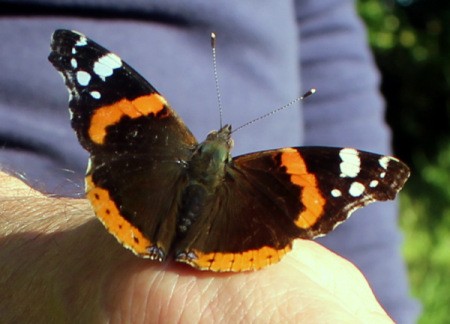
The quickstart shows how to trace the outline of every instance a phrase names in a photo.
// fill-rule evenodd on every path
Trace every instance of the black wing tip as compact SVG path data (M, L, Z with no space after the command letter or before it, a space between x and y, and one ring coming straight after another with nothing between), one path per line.
M68 46L69 44L72 46L79 40L82 38L87 38L85 35L77 31L64 29L58 29L53 32L53 33L51 37L51 47L52 51L56 51L60 50L63 46Z
M64 70L63 69L62 61L64 57L71 55L70 52L78 40L79 41L83 36L87 40L85 35L76 31L64 29L58 29L53 32L51 37L51 41L50 45L51 51L47 59L60 71Z
M58 45L59 45L63 43L68 39L73 39L76 34L79 37L75 32L69 30L63 29L57 29L52 33L51 38L51 46L52 50L58 49Z
M52 41L64 38L72 38L86 37L85 35L75 30L61 29L56 29L53 33L51 37Z
M395 158L392 158L387 169L387 173L391 175L392 179L391 180L391 190L387 192L387 200L394 200L399 192L402 190L405 185L411 174L410 168L403 162Z
M387 174L391 174L398 183L399 184L399 188L400 190L409 178L411 174L411 171L408 165L395 157L391 156L386 156L389 160L389 162L386 169Z

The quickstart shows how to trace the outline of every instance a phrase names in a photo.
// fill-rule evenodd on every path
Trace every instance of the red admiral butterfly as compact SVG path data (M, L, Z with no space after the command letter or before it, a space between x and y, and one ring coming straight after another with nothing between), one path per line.
M326 234L349 217L354 210L374 201L393 199L409 177L409 168L397 158L359 151L351 148L292 147L252 153L232 158L230 152L232 145L230 124L211 132L200 145L183 122L156 89L120 58L79 33L66 30L57 30L53 35L49 60L63 76L70 93L69 103L72 125L81 144L90 154L86 177L86 193L98 218L122 245L141 257L164 261L168 256L202 270L223 271L241 271L258 269L277 262L290 250L295 238L311 239Z

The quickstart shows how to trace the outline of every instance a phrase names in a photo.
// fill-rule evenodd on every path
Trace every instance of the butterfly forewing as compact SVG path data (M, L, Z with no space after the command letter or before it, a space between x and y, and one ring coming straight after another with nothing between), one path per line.
M143 78L119 57L79 33L65 30L58 30L53 35L49 59L62 74L70 93L69 107L72 115L72 126L77 133L79 141L91 154L86 178L87 196L91 202L98 217L119 241L139 255L146 257L159 258L168 252L174 234L180 196L186 181L184 169L197 142L189 130L160 94ZM157 245L155 256L149 253L149 247Z

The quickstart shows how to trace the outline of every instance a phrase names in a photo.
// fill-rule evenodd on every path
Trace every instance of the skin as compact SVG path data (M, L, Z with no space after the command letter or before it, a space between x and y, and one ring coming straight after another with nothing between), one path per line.
M4 323L34 322L69 323L73 322L94 323L219 322L270 322L347 323L367 322L374 323L393 323L378 303L365 279L356 267L347 261L314 242L298 240L295 244L293 250L279 263L259 271L242 273L216 273L199 271L184 265L171 262L159 263L137 258L129 251L120 246L95 218L88 202L84 199L51 198L35 191L16 178L0 172L0 321Z

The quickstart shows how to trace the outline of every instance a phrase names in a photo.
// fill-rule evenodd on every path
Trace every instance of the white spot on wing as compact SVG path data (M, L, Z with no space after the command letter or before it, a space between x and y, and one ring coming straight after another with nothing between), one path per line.
M358 182L353 182L350 187L349 192L350 195L354 197L358 197L362 195L365 190L365 186L362 184Z
M80 35L80 37L75 44L75 46L83 46L87 45L87 39L84 35Z
M333 189L331 192L331 195L334 197L340 197L342 195L341 191L337 189Z
M384 168L385 169L389 168L388 167L389 161L390 163L391 158L387 156L384 156L380 158L379 161L380 166Z
M121 67L122 66L122 62L120 58L116 55L112 53L109 53L99 58L94 64L94 72L104 81L106 77L110 76L113 74L113 70Z
M100 99L101 97L101 96L100 92L96 91L91 91L90 93L93 98L96 99Z
M373 188L376 187L379 183L377 180L372 180L369 185L372 189Z
M72 58L71 61L71 65L73 69L76 69L78 65L77 66L77 62L75 58Z
M345 148L340 150L339 155L342 161L340 164L340 170L341 172L340 177L349 177L353 178L359 175L361 162L358 151L354 149L350 148Z
M79 84L83 86L87 86L89 83L91 79L91 78L90 74L85 71L78 71L76 75L77 80Z

